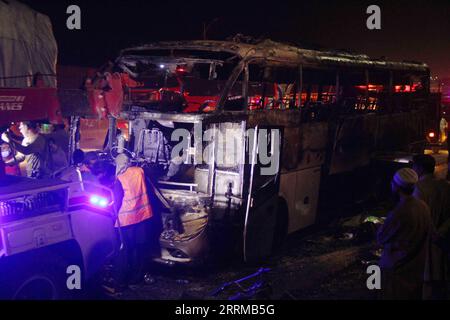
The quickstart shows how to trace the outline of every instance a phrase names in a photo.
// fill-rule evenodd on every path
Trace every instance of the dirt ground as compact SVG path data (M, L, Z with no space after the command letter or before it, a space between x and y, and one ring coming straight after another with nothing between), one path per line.
M377 292L366 288L366 281L369 276L366 271L368 266L377 263L377 249L375 239L377 224L361 222L368 216L384 217L393 203L375 201L368 205L352 205L346 219L340 216L328 224L313 227L290 235L278 252L259 264L246 264L240 261L229 260L205 265L199 268L190 268L183 266L170 267L158 265L152 266L149 273L150 281L138 287L126 290L122 295L113 299L132 300L166 300L241 299L321 300L377 300ZM221 291L216 291L223 286L256 272L262 267L270 270L261 276L252 278L237 285L231 284ZM95 293L94 299L111 299L102 293ZM253 291L248 289L254 287Z
M214 265L207 265L201 268L196 268L153 266L150 274L154 282L145 284L133 289L126 290L118 299L132 300L213 299L281 299L287 300L330 299L375 299L377 294L366 288L366 275L367 262L374 258L370 253L374 242L368 237L361 237L351 233L344 233L334 226L317 229L312 229L289 236L283 248L275 255L267 259L265 263L248 265L237 261L231 261ZM241 283L242 288L234 284L216 295L212 294L225 283L237 280L254 273L262 267L270 269L267 273ZM238 295L256 283L257 288L246 295Z

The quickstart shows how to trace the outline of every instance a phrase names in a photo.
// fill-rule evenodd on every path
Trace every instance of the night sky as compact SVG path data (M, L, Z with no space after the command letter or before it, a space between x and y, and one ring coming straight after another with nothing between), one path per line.
M344 49L377 57L385 56L389 59L422 61L428 63L432 70L432 74L450 77L450 0L408 1L401 0L381 1L331 1L315 0L286 2L279 0L269 1L215 1L201 2L190 0L165 0L155 1L133 0L123 1L89 0L21 0L36 10L48 15L52 22L59 49L59 64L98 67L109 59L113 59L121 48L159 40L172 40L201 39L204 22L210 23L208 38L221 40L233 35L240 33L258 38L263 37L323 48ZM66 7L71 4L78 4L82 11L82 30L69 31L66 27ZM366 7L371 4L378 4L381 8L382 29L373 31L366 28Z

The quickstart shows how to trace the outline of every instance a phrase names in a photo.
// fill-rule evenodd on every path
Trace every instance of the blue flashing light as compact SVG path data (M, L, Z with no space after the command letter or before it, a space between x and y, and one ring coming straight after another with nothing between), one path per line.
M108 205L108 200L105 198L101 197L97 195L92 195L90 198L89 202L93 205L96 206L103 208L106 208Z

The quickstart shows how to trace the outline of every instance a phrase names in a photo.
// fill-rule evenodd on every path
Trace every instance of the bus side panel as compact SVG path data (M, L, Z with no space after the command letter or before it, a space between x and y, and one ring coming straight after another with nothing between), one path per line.
M278 203L278 195L274 194L272 197L268 198L262 203L252 208L249 214L246 248L246 257L248 261L254 261L266 257L272 252L273 242L275 235L275 228L277 219Z
M318 203L321 174L321 168L319 167L310 168L281 174L280 183L280 196L284 198L288 204L289 218L288 233L291 233L314 224L316 219Z
M413 111L393 114L379 115L374 114L351 117L337 120L334 127L334 140L331 151L330 168L329 173L334 174L346 172L368 165L374 152L423 152L423 146L421 146L425 141L425 116L423 112L419 111Z
M329 130L328 123L324 122L314 122L310 123L305 123L301 125L301 134L300 139L301 143L300 148L300 154L299 161L297 169L304 169L323 165L325 160L328 141L328 134Z
M379 116L378 132L377 137L377 144L376 146L377 150L390 151L404 151L409 152L413 144L421 143L425 143L426 127L426 114L422 111L415 111L413 112L406 112ZM424 150L415 150L417 152Z
M371 154L374 149L376 139L377 123L377 117L374 113L370 115L356 116L338 119L334 124L334 136L331 142L331 155L329 169L329 174L334 174L351 171L356 168L370 164Z
M284 131L282 153L282 167L284 171L296 170L320 166L324 163L328 138L328 123L322 122L314 122L310 123L305 123L297 127L285 127Z

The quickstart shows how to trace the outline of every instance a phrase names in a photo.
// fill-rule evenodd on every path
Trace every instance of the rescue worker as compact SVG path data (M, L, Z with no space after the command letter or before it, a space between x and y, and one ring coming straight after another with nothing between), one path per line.
M15 158L10 146L6 143L1 144L1 151L2 159L5 165L5 173L9 175L11 175L20 176L21 174L19 166L15 160Z
M49 165L49 154L48 145L46 139L41 135L39 133L38 123L33 121L25 121L20 123L19 129L23 137L21 143L19 137L6 133L2 133L2 140L12 145L14 149L19 152L16 157L17 162L26 161L26 176L32 178L42 178L50 175Z
M56 124L52 125L53 129L52 133L48 134L48 139L53 139L58 147L60 147L65 154L68 161L69 149L69 135L67 131L65 129L65 125L63 124Z
M88 172L93 173L93 168L95 165L99 160L98 154L94 151L90 151L90 152L85 153L84 158L83 164L84 164L83 170L86 171L90 171Z
M129 285L137 285L143 281L145 262L146 257L148 254L147 249L149 240L150 218L152 218L153 214L148 195L144 172L142 168L130 166L130 162L127 154L121 153L116 157L116 182L114 188L117 216L116 228L120 228L124 247L117 253L115 264L116 270L114 278L116 282L115 291L119 292Z
M435 159L430 155L423 155L418 155L413 158L413 168L419 177L419 181L416 185L414 195L417 198L424 201L430 207L432 223L434 228L433 236L427 256L424 289L424 299L446 299L447 295L447 281L449 280L448 271L448 260L447 253L438 243L448 241L450 218L450 185L447 181L434 178L435 164Z
M63 150L55 141L53 138L47 138L50 154L52 166L52 172L57 172L62 170L68 167L69 163L68 162L66 153Z
M391 183L392 191L398 202L394 209L389 213L385 222L380 228L377 236L379 244L383 247L380 263L382 283L381 292L382 298L388 300L397 299L406 300L422 298L423 278L426 252L431 222L429 207L422 201L412 196L414 187L418 180L417 174L411 168L402 168L396 172Z
M80 171L83 181L87 181L96 184L100 184L99 179L93 174L91 170L86 164L85 153L80 149L76 149L73 154L73 168Z
M93 193L98 193L98 189L95 185L100 184L98 178L91 173L90 170L85 169L84 160L84 152L80 149L76 149L73 154L73 165L69 166L61 171L59 175L57 173L56 177L58 177L62 180L73 182L83 182L79 188L74 187L71 189L74 193L82 191L85 191Z
M0 159L0 182L1 184L1 180L5 177L5 165L2 159Z
M85 154L83 150L79 149L77 149L73 152L72 161L73 161L73 165L78 166L82 166L83 163L85 158Z

